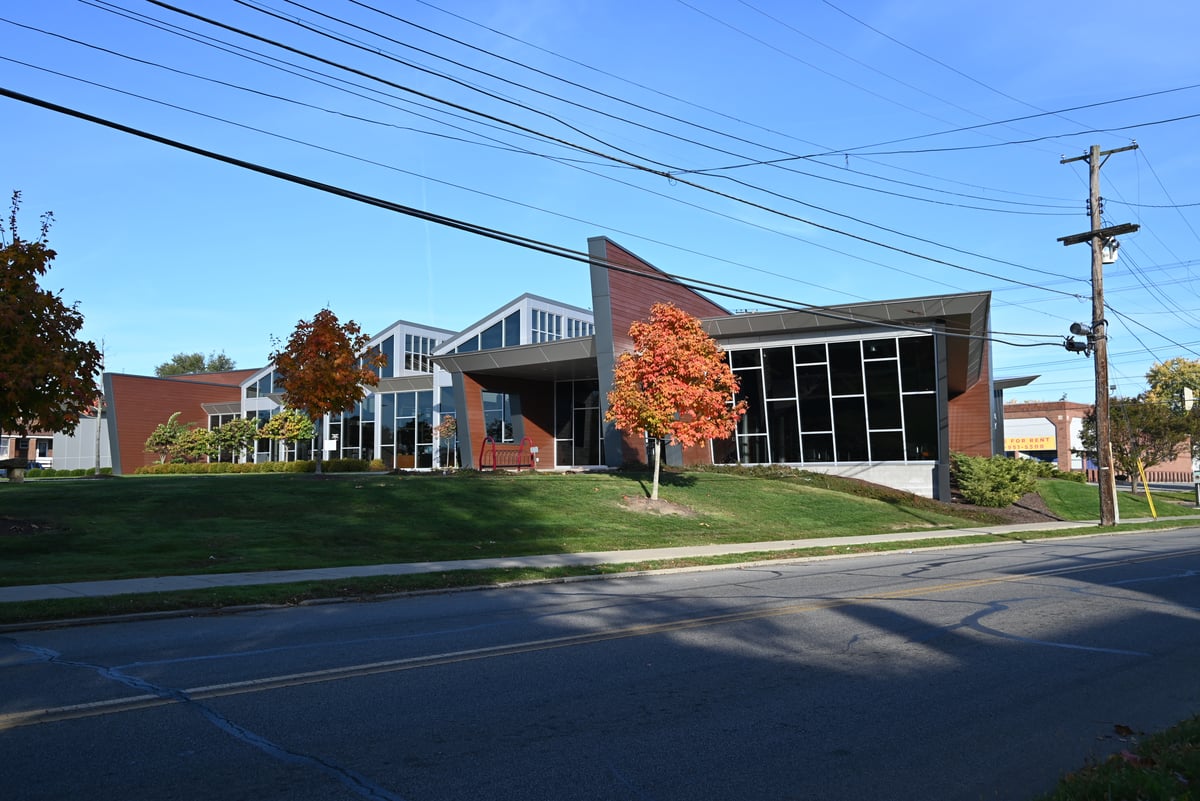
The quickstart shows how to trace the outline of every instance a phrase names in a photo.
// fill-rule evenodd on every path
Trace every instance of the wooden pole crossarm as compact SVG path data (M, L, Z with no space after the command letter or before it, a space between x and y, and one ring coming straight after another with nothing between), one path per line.
M1058 238L1065 246L1086 242L1098 237L1103 239L1134 232L1140 230L1140 224L1124 223L1116 225Z

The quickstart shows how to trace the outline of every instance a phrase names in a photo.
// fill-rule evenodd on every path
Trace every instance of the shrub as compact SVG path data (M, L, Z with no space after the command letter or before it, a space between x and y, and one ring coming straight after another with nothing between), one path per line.
M1073 481L1079 483L1086 483L1087 478L1086 473L1079 471L1063 471L1059 469L1057 465L1051 462L1032 461L1031 464L1035 465L1036 475L1039 478Z
M961 454L953 454L951 463L953 476L964 499L975 505L997 508L1012 504L1026 494L1035 490L1039 469L1036 462L999 456L987 457L972 457Z

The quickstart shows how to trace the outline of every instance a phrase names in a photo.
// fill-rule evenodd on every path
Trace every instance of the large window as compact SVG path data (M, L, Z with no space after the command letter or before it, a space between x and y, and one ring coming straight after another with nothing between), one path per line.
M546 310L532 309L531 342L538 343L558 340L561 339L594 335L594 325L589 321L554 313Z
M747 414L739 421L736 436L738 461L745 463L783 463L936 460L938 456L935 341L932 336L893 337L729 351L730 362L741 383L737 398L748 402Z
M603 422L600 410L600 393L598 379L560 381L555 384L555 409L556 467L599 465L604 463L603 448Z
M275 371L273 370L252 384L246 386L246 397L251 398L266 397L274 391L274 386Z
M260 438L255 440L255 451L253 461L256 463L272 461L273 448L272 450L273 440L265 438ZM258 410L251 413L247 413L247 417L256 417L260 427L270 419L271 415L271 410Z
M464 341L455 348L455 352L468 352L520 345L520 311L514 311L502 319L492 324L476 335Z
M509 394L485 391L481 392L486 436L490 437L497 443L514 442L514 430L512 422L512 400Z
M210 414L209 417L208 427L210 431L214 430L231 421L240 417L239 413L227 413L225 414ZM227 462L236 462L239 454L227 449L223 449L214 457L210 457L210 461Z
M336 440L336 448L332 453L333 458L372 460L376 458L375 443L375 395L370 395L355 404L354 408L348 411L330 416L330 438Z
M379 420L380 445L378 455L388 469L433 468L433 391L405 391L392 393L381 393Z
M409 371L429 373L433 370L430 355L437 344L435 340L429 337L410 334L405 334L404 368Z

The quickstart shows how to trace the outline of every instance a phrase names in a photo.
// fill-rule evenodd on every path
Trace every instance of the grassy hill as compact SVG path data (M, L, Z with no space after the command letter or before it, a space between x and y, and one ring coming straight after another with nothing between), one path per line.
M337 475L320 479L300 474L135 477L104 480L54 480L0 485L0 506L11 534L0 538L0 585L203 572L222 572L607 550L833 536L953 527L993 518L860 482L836 482L809 474L768 477L733 472L668 473L663 480L663 509L684 514L649 514L632 509L647 493L648 478L641 474L483 474L468 472L451 475Z
M786 540L961 528L1009 521L996 511L934 501L863 482L789 470L766 468L665 473L659 506L647 506L649 476L641 473L600 473L352 475L257 474L40 480L20 484L0 483L0 586L173 575L242 572ZM603 567L444 572L422 576L378 577L324 586L319 582L132 597L0 605L0 622L143 610L293 601L333 595L366 595L417 589L682 565L678 562ZM1093 519L1097 514L1096 488L1053 480L1042 485L1047 507L1064 519ZM1122 495L1121 506L1124 518L1148 515L1145 501ZM691 560L687 564L739 561L767 556L742 554ZM786 559L829 551L800 547L770 556ZM1159 513L1193 511L1163 501ZM1000 539L974 535L937 543ZM877 550L897 545L852 546L854 550Z

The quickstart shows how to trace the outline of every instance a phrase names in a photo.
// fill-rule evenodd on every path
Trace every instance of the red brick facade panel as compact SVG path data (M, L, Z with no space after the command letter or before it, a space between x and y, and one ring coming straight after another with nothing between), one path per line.
M229 384L202 382L193 379L164 378L111 374L105 378L111 385L111 392L107 400L112 418L116 420L119 436L116 450L119 454L119 465L122 473L131 474L140 466L153 464L158 456L144 451L145 442L158 425L166 422L174 412L181 412L178 421L208 428L208 416L201 405L205 403L238 402L241 398L238 383ZM255 371L236 371L248 376Z
M472 460L478 460L480 451L487 436L484 418L481 393L485 391L509 394L521 398L519 406L524 437L530 438L531 445L539 449L540 467L552 467L555 452L554 425L554 384L550 382L531 381L498 376L463 374L462 378L466 397L466 408L465 413L471 441L462 445L472 454Z
M990 344L984 348L979 380L958 396L950 400L948 405L950 449L952 453L961 453L968 456L989 457L993 455L992 407L993 401L992 388L988 379L990 375Z
M663 276L661 272L614 243L606 240L605 258L608 262L637 272L633 274L618 270L610 270L608 276L611 295L614 346L617 353L629 350L632 344L627 335L632 322L648 320L651 306L657 303L669 303L697 317L725 316L729 311L694 291L671 281L657 280L650 276Z

